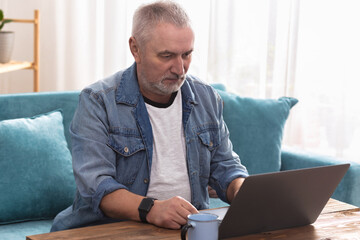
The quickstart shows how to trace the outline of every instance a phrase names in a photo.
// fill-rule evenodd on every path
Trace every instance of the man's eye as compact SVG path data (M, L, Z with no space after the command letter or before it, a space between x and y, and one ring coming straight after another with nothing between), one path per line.
M161 55L162 58L167 59L171 58L172 55L171 54L167 54L165 55Z
M185 52L184 57L190 57L192 54L192 52L188 52L190 53L186 53Z

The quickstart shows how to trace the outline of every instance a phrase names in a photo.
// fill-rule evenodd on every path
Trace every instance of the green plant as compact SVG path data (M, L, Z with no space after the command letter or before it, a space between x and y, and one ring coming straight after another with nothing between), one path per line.
M0 32L1 30L4 26L5 24L10 22L13 20L7 20L9 19L5 20L4 19L4 14L2 9L0 9Z

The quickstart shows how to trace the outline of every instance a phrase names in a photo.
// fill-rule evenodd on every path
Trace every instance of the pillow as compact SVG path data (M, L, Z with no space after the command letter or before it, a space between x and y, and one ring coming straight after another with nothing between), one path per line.
M222 83L211 83L210 85L214 88L218 90L226 91L227 89L226 90L226 85Z
M298 101L297 99L288 97L282 97L277 100L273 99L262 99L246 98L227 92L217 90L224 102L224 110L223 112L224 120L228 127L230 134L230 140L232 141L234 150L240 157L241 162L246 166L250 174L280 171L281 163L281 145L284 126L289 114L290 110Z
M48 113L28 118L23 118L0 121L0 224L24 221L29 220L36 220L53 218L57 213L67 207L72 203L75 191L75 184L72 169L71 155L64 136L63 119L60 109Z

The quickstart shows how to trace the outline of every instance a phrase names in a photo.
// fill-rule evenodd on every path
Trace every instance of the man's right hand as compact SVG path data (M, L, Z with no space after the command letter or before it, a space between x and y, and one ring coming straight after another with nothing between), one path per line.
M188 215L198 213L198 210L188 201L181 197L177 196L167 200L155 200L154 205L151 209L147 216L147 221L152 224L161 227L173 229L180 229L181 226L186 224Z
M198 213L197 209L188 201L181 197L174 197L167 200L155 200L154 204L147 216L147 221L152 224L161 227L173 229L178 229L187 222L187 217L189 214ZM122 188L104 196L100 204L100 208L106 216L118 219L126 219L140 221L138 209L141 202L144 197L133 193Z

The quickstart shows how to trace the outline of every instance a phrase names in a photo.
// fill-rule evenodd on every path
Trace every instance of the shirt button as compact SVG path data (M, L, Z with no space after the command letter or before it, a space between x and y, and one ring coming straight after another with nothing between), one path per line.
M144 180L145 185L146 184L150 181L146 178Z
M124 152L126 153L130 152L129 151L128 147L124 147Z

